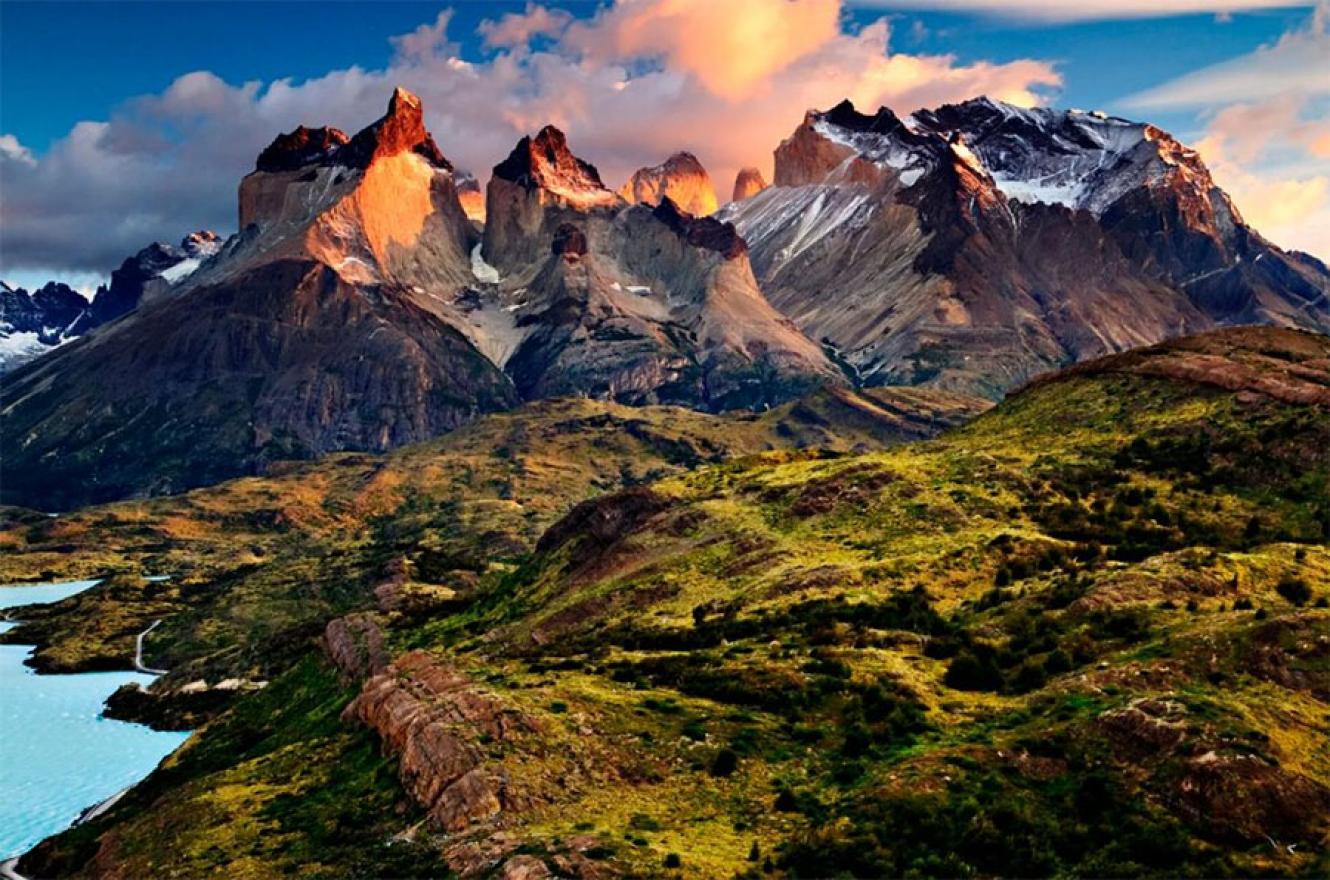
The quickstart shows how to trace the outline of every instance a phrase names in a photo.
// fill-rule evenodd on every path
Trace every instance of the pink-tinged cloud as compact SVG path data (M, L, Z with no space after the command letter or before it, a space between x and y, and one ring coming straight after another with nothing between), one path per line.
M488 47L513 49L524 46L537 37L558 37L569 27L574 17L566 10L554 9L534 3L528 3L523 13L508 13L497 20L487 20L480 25L479 31Z
M1330 0L1321 0L1304 24L1285 33L1279 40L1244 56L1190 73L1122 102L1143 108L1195 107L1205 128L1197 146L1220 186L1228 191L1249 223L1279 245L1330 258Z
M153 239L173 240L200 226L227 233L235 229L235 186L273 135L303 123L355 130L379 116L394 85L402 84L421 95L436 140L450 159L484 179L521 136L551 122L565 129L576 152L600 166L607 183L616 187L638 167L655 164L680 148L698 154L723 193L741 166L758 165L770 180L772 149L795 128L807 108L830 106L847 96L868 109L884 103L901 112L984 94L1023 104L1040 103L1042 93L1061 84L1057 70L1041 60L963 64L950 55L921 56L894 52L886 19L849 34L838 26L840 6L831 0L774 0L704 3L693 0L633 0L601 11L590 20L564 28L533 5L517 19L500 19L483 29L505 48L484 61L463 61L448 38L449 12L394 40L396 58L383 70L344 69L308 81L231 84L204 70L180 77L163 92L124 103L105 122L83 122L30 165L17 142L0 152L5 198L0 201L1 269L44 267L105 271ZM519 39L542 38L540 50Z

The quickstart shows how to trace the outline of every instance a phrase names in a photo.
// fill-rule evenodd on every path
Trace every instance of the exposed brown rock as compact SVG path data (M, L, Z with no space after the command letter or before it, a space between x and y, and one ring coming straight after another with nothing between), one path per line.
M1175 702L1156 699L1141 699L1126 707L1101 713L1096 723L1108 736L1118 753L1136 758L1159 757L1171 751L1181 743L1187 731L1184 708Z
M1255 843L1272 839L1281 843L1316 842L1330 825L1330 789L1307 777L1272 765L1253 755L1221 755L1210 751L1186 762L1173 791L1174 802L1182 815L1207 837Z
M759 169L750 166L742 169L737 173L732 192L732 201L741 201L751 197L766 189L768 185Z
M355 614L332 620L325 629L324 640L325 650L345 681L359 681L386 668L389 659L381 630L368 614Z
M580 503L542 535L537 546L538 552L548 552L575 538L585 538L596 546L605 547L622 538L668 507L669 500L645 487L635 487L614 494Z
M718 205L711 179L699 160L691 153L679 152L672 155L662 164L637 170L619 191L619 195L630 203L644 203L654 207L667 197L682 210L695 216L706 216L714 213Z
M588 249L586 235L580 228L570 223L563 223L555 232L552 244L552 252L571 260L586 254Z
M480 744L488 739L503 744L525 734L538 734L541 728L534 719L505 706L499 699L482 691L456 669L420 650L399 657L383 672L367 680L360 694L344 711L343 718L362 722L377 732L386 752L399 756L399 776L405 789L445 831L462 832L504 811L529 807L532 797L513 788L502 765L489 759Z

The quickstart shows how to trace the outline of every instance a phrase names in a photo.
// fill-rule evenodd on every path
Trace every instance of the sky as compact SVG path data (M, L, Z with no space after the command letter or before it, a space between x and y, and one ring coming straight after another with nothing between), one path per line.
M1171 0L636 0L593 2L28 2L0 0L0 277L31 288L55 277L89 290L124 258L154 240L176 241L195 228L235 232L236 186L272 137L301 123L356 130L381 115L394 85L402 84L423 96L428 124L445 155L484 180L520 136L551 122L566 130L575 152L597 165L610 185L682 148L698 154L724 196L739 166L754 164L770 177L772 150L812 107L826 108L847 96L864 108L886 104L900 113L983 94L1017 103L1096 109L1155 123L1197 147L1251 224L1278 244L1330 258L1330 2Z

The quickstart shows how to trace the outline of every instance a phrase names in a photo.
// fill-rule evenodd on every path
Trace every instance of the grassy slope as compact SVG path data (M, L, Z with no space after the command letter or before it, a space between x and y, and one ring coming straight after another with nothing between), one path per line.
M389 633L396 647L433 649L468 671L492 694L544 722L550 737L540 749L501 756L514 779L561 792L506 819L528 852L557 856L578 836L594 835L605 868L658 875L675 852L687 876L729 877L737 873L928 875L1325 874L1330 807L1319 794L1330 781L1330 653L1324 650L1330 592L1330 408L1286 391L1329 386L1330 343L1293 334L1243 332L1208 336L1199 350L1109 362L1030 389L969 426L932 442L850 456L777 451L663 476L649 487L654 512L599 540L565 524L534 555L484 573L465 610L427 620L398 620ZM307 820L274 813L270 773L231 737L248 716L260 742L289 742L313 779L328 763L327 739L353 741L361 734L281 711L258 723L260 701L321 678L331 707L336 688L307 660L203 731L174 763L93 828L57 839L40 863L68 868L92 857L92 835L111 829L101 856L131 873L168 869L190 876L220 863L272 874L312 858ZM360 823L368 840L415 828L405 876L457 841L432 832L397 795L400 809ZM218 791L230 792L229 811L207 822L216 852L175 851L155 832L164 822L191 834ZM339 783L389 795L382 762L350 762ZM291 783L326 825L351 815ZM330 843L318 861L353 874L364 865ZM266 821L272 826L262 841L244 831ZM608 514L624 506L619 495L599 503ZM1254 392L1251 377L1283 383Z
M657 479L699 464L786 446L813 444L833 449L872 448L932 433L983 408L982 401L942 393L881 389L864 398L839 391L822 393L760 416L719 417L671 407L631 408L585 400L550 401L487 417L444 437L385 456L342 454L172 497L97 506L52 519L14 509L0 535L0 583L120 574L112 582L45 611L24 613L32 623L11 633L10 641L42 644L36 659L46 669L124 668L132 654L134 635L158 617L166 620L151 639L153 663L189 676L266 678L287 665L334 613L363 603L391 560L409 555L423 578L451 587L465 586L491 565L522 557L547 525L579 500L620 487ZM138 574L172 573L168 582L144 582Z

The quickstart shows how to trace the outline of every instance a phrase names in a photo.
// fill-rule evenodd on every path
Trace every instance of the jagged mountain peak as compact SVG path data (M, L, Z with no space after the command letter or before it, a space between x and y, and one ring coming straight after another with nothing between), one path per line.
M333 152L348 142L350 137L339 129L331 127L311 128L301 125L291 132L279 134L259 155L256 164L256 170L263 172L279 172L292 170L320 162L330 157Z
M416 95L398 86L390 98L386 114L351 137L335 127L309 127L301 125L289 133L280 134L259 154L255 171L274 173L297 170L311 166L339 166L364 169L377 157L393 155L410 150L420 155L437 168L451 171L452 165L444 156L425 127L422 102Z
M545 125L534 138L524 135L506 159L493 168L493 177L519 184L528 189L540 189L560 197L571 205L581 207L616 205L620 199L605 187L596 167L573 154L562 131L553 125Z
M355 135L347 145L338 152L338 161L351 167L364 168L377 157L395 155L410 150L422 156L436 168L451 171L453 166L444 156L425 127L422 102L416 95L399 86L394 90L384 116Z
M657 205L667 196L681 208L691 214L701 216L712 214L718 206L714 188L706 169L694 154L680 150L658 165L638 169L619 191L619 195L629 202Z

